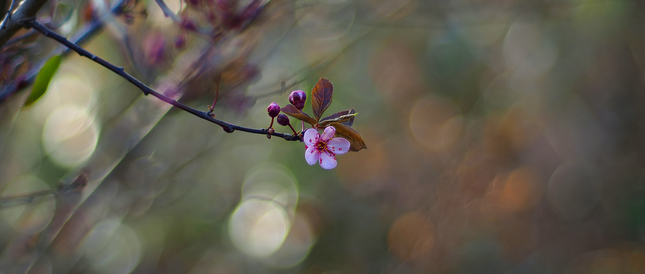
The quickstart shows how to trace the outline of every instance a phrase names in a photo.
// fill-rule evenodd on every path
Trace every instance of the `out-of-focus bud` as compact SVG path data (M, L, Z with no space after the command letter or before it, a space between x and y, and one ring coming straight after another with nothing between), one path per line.
M95 16L96 16L95 12L95 8L92 2L90 0L85 6L83 10L83 18L85 22L92 22L96 19Z
M269 127L268 132L269 135L273 135L275 132L276 131L272 128L270 128Z
M197 28L197 27L194 21L183 16L182 21L179 26L183 29L191 31L195 31Z
M134 23L134 19L131 15L127 14L124 14L125 22L128 25L132 25Z
M280 112L280 108L278 104L274 102L272 102L268 107L267 109L269 116L273 118L274 117L278 116Z
M304 107L306 100L306 93L301 90L295 90L294 92L293 90L289 96L289 102L297 108L297 109L302 110Z
M152 33L147 36L144 41L143 46L146 53L146 60L151 64L157 64L165 59L166 53L166 42L164 36L160 33Z
M200 1L198 0L185 0L186 3L192 6L198 6Z
M288 116L284 114L280 114L277 116L277 120L278 124L279 124L283 126L289 126L290 124L290 122Z
M240 16L236 14L232 13L224 13L222 16L222 21L224 25L227 29L236 30L240 28L242 26L243 22L243 18Z
M174 40L174 44L175 48L182 49L185 47L186 43L186 34L184 33L180 33Z
M208 22L213 23L216 21L217 17L214 11L210 10L207 13L206 18Z

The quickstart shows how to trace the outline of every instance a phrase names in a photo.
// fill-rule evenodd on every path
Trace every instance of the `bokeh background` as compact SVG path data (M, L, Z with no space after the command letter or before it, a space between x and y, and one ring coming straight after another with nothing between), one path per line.
M334 100L327 114L355 107L358 113L353 127L361 133L369 149L338 156L338 168L329 171L305 163L302 143L240 132L225 133L221 128L146 96L123 79L88 60L72 54L64 60L46 95L32 107L20 108L29 89L0 105L0 186L3 197L56 188L60 181L69 182L85 167L93 176L81 193L67 193L3 205L0 214L0 270L5 273L383 273L645 273L645 16L645 4L636 0L502 0L498 1L454 0L345 0L307 1L270 1L263 19L214 43L165 17L154 1L133 3L128 15L106 16L99 2L65 2L77 10L57 31L70 36L80 31L92 12L107 22L104 31L83 46L92 52L122 67L146 83L203 111L212 102L217 80L221 82L215 118L258 129L269 126L266 106L273 101L285 106L289 92L298 89L308 92L321 76L334 82ZM169 8L195 20L202 29L209 23L186 3L167 1ZM60 50L45 38L38 40L36 58ZM203 59L196 77L190 69L197 59ZM176 46L180 36L186 35L186 46Z

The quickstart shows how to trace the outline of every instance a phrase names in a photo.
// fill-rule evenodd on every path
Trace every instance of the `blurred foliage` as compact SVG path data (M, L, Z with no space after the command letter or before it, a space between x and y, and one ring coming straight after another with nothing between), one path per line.
M147 84L205 111L220 84L216 118L254 128L268 127L267 105L274 101L283 106L291 89L309 91L321 76L334 83L334 101L328 113L356 108L355 127L370 149L338 156L338 168L329 171L305 164L303 144L238 132L227 134L218 127L145 96L128 83L89 60L70 55L64 59L47 92L36 104L21 110L26 94L19 94L0 106L0 188L4 197L55 188L60 180L69 182L83 166L92 170L92 179L82 193L70 193L3 208L0 212L0 272L102 273L636 273L645 273L645 98L643 77L645 66L645 5L639 1L619 0L432 1L406 0L271 1L258 19L242 25L248 2L192 0L166 3L180 21L165 16L155 1L129 3L123 14L111 15L87 1L63 1L76 10L56 31L71 35L93 20L106 20L105 32L83 46L92 52L121 66ZM0 56L4 79L16 79L20 73L14 64L30 65L58 51L50 40L31 35L20 50L5 48ZM217 29L227 30L222 37L212 36ZM44 9L42 18L55 14Z

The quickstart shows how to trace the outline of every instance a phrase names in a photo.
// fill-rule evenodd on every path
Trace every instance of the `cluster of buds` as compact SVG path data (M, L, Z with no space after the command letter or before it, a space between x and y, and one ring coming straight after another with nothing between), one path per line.
M322 77L312 89L311 98L311 104L314 116L310 116L303 111L306 101L307 94L301 90L292 91L289 96L289 103L281 108L276 102L271 103L267 109L272 121L268 131L268 139L276 132L272 127L274 118L277 117L278 123L284 126L289 126L293 132L305 145L305 160L310 165L318 164L324 169L334 169L337 165L336 155L344 154L349 151L358 151L367 147L359 133L351 127L357 112L353 109L338 112L323 118L322 115L332 102L333 90L333 83ZM297 132L291 125L287 114L301 121L303 126L301 132ZM304 124L306 122L313 127L305 130ZM318 130L323 130L322 135Z
M316 129L311 128L304 132L303 138L306 150L305 155L305 159L310 166L317 163L324 169L331 169L335 168L337 164L336 155L346 153L350 148L350 142L343 138L338 137L334 138L336 132L335 128L330 126L325 129L323 134L319 134ZM268 114L272 119L268 131L267 137L270 138L275 132L272 126L276 116L278 124L285 126L289 126L295 134L298 134L291 125L288 116L280 112L281 108L277 103L273 102L267 107ZM303 110L306 100L306 94L301 90L294 90L289 96L289 102L300 111Z
M283 126L288 126L292 130L294 134L298 134L291 124L288 116L280 113L281 109L279 105L275 102L272 102L267 108L268 115L272 118L268 130L267 138L271 138L271 135L275 133L273 126L274 120L277 120L277 123ZM306 94L301 90L297 90L292 92L289 96L289 102L301 111L303 109L306 101Z

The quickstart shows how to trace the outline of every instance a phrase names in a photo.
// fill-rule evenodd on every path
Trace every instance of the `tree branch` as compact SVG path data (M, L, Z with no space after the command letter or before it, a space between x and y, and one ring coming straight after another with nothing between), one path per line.
M75 192L80 193L84 188L87 184L90 179L91 171L88 169L82 169L79 174L72 182L68 184L60 183L56 189L51 189L17 195L9 196L5 196L0 198L0 208L4 208L8 207L27 203L31 203L38 199L42 198L49 195L64 195L71 192Z
M90 24L77 33L73 39L75 44L83 44L93 37L99 31L103 28L104 24L101 20L93 20ZM19 83L14 82L6 83L0 89L0 105L9 98L20 90ZM20 85L29 85L33 83L38 73L47 59L32 67L26 74L25 72L24 77L21 81ZM110 11L113 15L119 15L122 11L122 6L125 0L119 0ZM31 34L32 33L27 33L19 37L15 37L5 43L5 47L12 43L17 42ZM70 48L66 48L61 55L65 56L71 52Z
M23 22L24 22L35 17L37 13L41 8L48 0L27 0L23 2L11 16L6 16L2 24L4 28L0 29L0 48L2 48L7 41L23 27Z
M147 86L134 77L124 71L122 67L116 66L75 44L36 21L32 19L24 21L24 25L32 28L46 36L49 37L66 46L80 55L89 59L99 64L130 82L142 91L146 95L151 95L175 107L192 114L198 117L218 125L227 132L230 133L236 130L245 132L266 135L270 134L268 129L256 129L240 126L216 119L210 116L208 112L197 110L164 95ZM300 136L296 134L274 133L270 135L273 135L289 141L300 141Z
M4 20L0 26L0 29L4 29L7 22L11 18L13 10L15 9L15 5L17 1L18 0L11 0L11 3L9 8L6 12L6 20ZM5 4L7 3L2 3Z
M155 0L163 12L165 17L169 17L176 23L181 23L181 19L167 6L163 0Z

